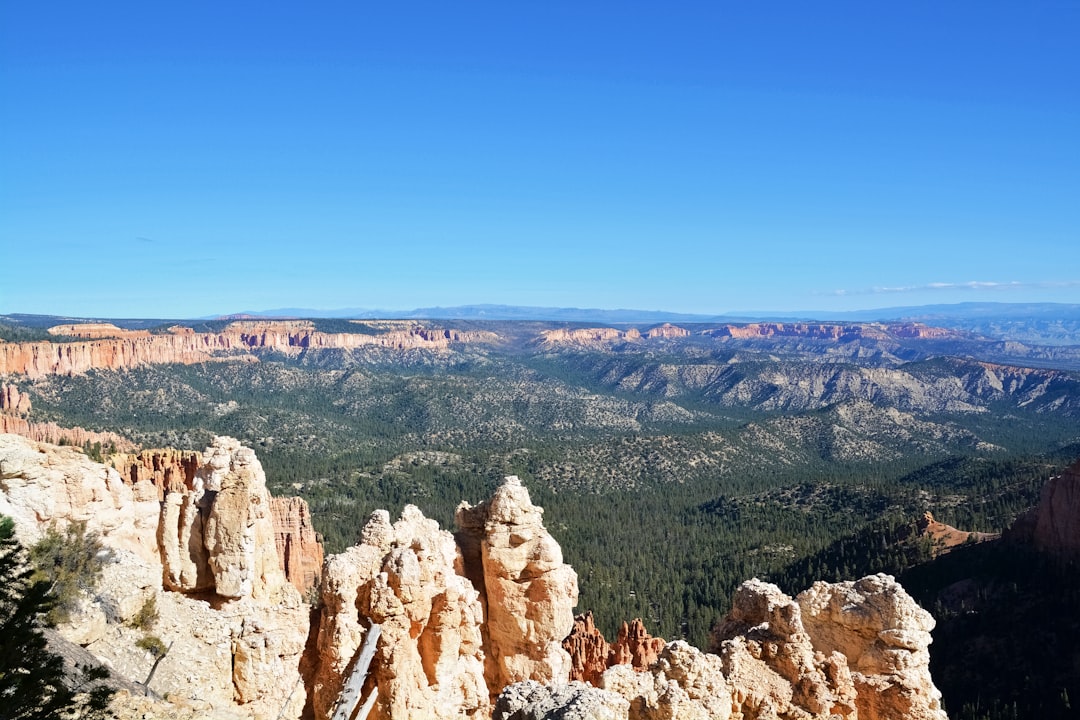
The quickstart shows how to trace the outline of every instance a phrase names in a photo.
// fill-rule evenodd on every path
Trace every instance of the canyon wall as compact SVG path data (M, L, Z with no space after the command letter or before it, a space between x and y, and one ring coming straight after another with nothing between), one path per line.
M96 326L94 330L83 334L97 339L69 342L0 343L0 374L19 374L34 378L50 375L79 375L92 369L117 370L149 364L196 364L219 358L253 361L251 350L272 350L288 354L297 354L308 348L336 348L351 349L369 346L396 349L446 349L453 343L490 342L497 338L493 333L407 326L377 334L317 332L308 321L241 321L232 323L218 333L197 333L188 328L177 326L162 334L121 331L106 339L100 335L109 333ZM78 326L63 326L66 334L79 333Z
M968 338L967 334L953 330L928 326L918 323L863 323L843 324L796 322L792 323L761 322L713 326L697 331L699 335L722 340L728 338L740 340L767 338L788 338L844 342L853 340L952 339ZM673 339L691 336L692 331L666 322L643 333L635 328L621 329L607 327L585 328L562 328L540 332L540 342L546 345L580 345L590 347L621 342L635 342L644 339Z

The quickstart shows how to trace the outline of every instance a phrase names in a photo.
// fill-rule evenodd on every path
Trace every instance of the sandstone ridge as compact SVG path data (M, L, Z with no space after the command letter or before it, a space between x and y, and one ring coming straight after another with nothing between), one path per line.
M902 340L938 340L967 338L966 333L912 322L902 323L855 323L849 324L797 322L790 323L774 322L712 325L694 332L667 322L643 332L635 328L620 329L611 327L573 328L560 328L541 332L539 339L544 346L571 345L598 347L628 342L634 343L646 340L687 338L693 334L720 340L744 340L784 338L839 342L859 340L895 341Z
M62 343L42 342L0 343L0 374L18 374L36 378L52 375L80 375L92 369L117 370L145 365L170 363L195 364L217 359L252 360L251 350L269 350L294 355L309 349L378 347L402 350L418 349L441 350L457 343L491 342L498 338L493 333L482 331L463 331L395 323L379 334L318 332L309 321L238 321L230 324L218 333L198 333L189 328L174 325L167 333L153 334L143 331L112 330L99 324L59 326L60 334L89 339Z

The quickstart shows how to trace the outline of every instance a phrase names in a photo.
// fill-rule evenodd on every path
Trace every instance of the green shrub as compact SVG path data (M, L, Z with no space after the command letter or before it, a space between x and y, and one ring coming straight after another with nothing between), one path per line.
M129 624L133 627L140 630L147 631L151 628L158 619L159 615L156 603L156 596L150 595L145 601L137 613L130 619Z
M47 584L54 605L45 618L46 622L53 625L67 621L77 606L82 591L90 592L96 587L103 567L112 557L102 544L97 532L87 532L85 522L70 524L63 533L51 526L43 538L30 549L30 557L35 569L35 577Z
M144 636L137 641L136 646L150 653L155 658L160 657L166 653L167 649L163 641L157 636L148 634Z
M14 523L10 518L0 517L0 643L0 717L24 720L43 720L74 717L87 720L107 717L106 708L114 690L100 683L108 674L104 668L66 670L61 657L50 652L41 629L42 619L52 605L45 579L35 579L36 575L27 562L27 554L14 535Z

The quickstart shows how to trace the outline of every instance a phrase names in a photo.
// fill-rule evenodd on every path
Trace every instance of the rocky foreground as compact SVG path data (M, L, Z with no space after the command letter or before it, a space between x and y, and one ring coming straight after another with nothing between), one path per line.
M737 591L731 612L715 629L715 655L678 641L665 644L635 628L605 663L590 670L590 683L569 680L583 662L563 646L574 629L577 579L518 479L510 476L487 502L459 506L454 535L410 505L394 523L384 510L371 515L356 546L323 561L302 499L271 499L258 458L235 440L219 437L202 454L156 451L123 457L107 468L72 448L47 445L13 435L0 435L0 513L15 518L21 540L31 543L51 526L85 521L114 553L100 584L61 633L126 678L143 682L155 661L138 643L150 631L170 647L149 684L158 701L121 693L116 713L129 717L330 718L363 642L376 623L381 630L367 685L376 696L370 718L638 718L945 719L928 667L933 621L890 576L878 575L847 583L817 583L794 599L761 580L749 580ZM132 624L151 600L160 616L149 630ZM319 593L315 609L304 602Z

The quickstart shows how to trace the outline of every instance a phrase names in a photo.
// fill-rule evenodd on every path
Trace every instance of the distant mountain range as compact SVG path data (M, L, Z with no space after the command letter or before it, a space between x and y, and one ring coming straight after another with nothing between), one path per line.
M354 308L323 310L291 308L244 312L239 315L265 317L389 319L515 320L614 323L645 323L668 322L700 323L768 320L773 321L813 320L820 321L861 322L909 320L928 322L939 320L1016 320L1080 320L1080 304L1042 303L969 303L898 307L851 311L750 311L712 315L673 312L657 310L522 306L486 304L394 310Z

